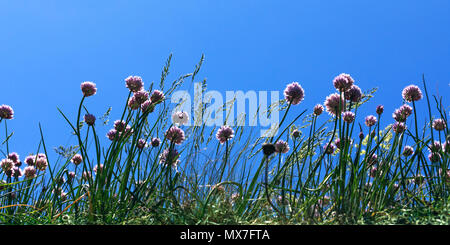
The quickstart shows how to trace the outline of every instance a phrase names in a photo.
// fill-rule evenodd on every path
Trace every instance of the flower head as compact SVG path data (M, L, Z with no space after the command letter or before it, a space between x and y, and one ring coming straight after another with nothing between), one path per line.
M435 130L440 131L444 130L446 128L446 124L444 120L442 119L437 119L433 120L432 126Z
M366 117L365 120L365 124L369 127L374 126L376 124L377 120L377 118L375 116L371 115L370 115Z
M333 83L334 87L340 92L345 92L349 90L353 84L354 82L353 78L348 74L342 73L341 74L334 78Z
M93 126L95 124L96 118L94 115L90 114L86 114L84 117L84 119L85 123L89 125L89 126Z
M304 91L302 87L296 82L294 82L286 86L284 92L285 100L294 105L295 105L299 104L304 98Z
M218 130L216 134L216 137L219 141L222 144L231 139L234 137L234 132L232 128L226 125L222 125Z
M33 166L35 165L35 161L34 163L36 156L34 155L29 155L31 156L27 156L24 161L25 161L25 163L29 166Z
M140 91L135 92L133 96L134 97L136 102L140 105L144 103L144 102L148 100L149 96L149 93L148 92L144 90L140 90Z
M185 136L184 131L176 126L172 126L166 131L165 135L167 139L174 143L179 145L180 144L185 140Z
M360 101L362 97L362 93L360 88L358 86L354 85L352 85L349 90L345 92L345 98L350 101L356 103Z
M152 103L157 104L161 103L165 98L164 93L162 91L158 90L154 90L151 95L151 99Z
M96 94L97 91L96 84L92 82L86 81L88 82L85 82L81 83L81 89L84 96L87 97L91 96Z
M125 79L126 85L127 88L132 92L137 92L141 90L143 88L144 84L141 77L137 76L130 76Z
M333 154L336 148L336 146L332 143L328 144L328 142L323 148L326 154Z
M104 166L103 164L99 164L97 165L93 168L94 173L97 174L101 174L102 170L103 172Z
M8 159L12 160L16 165L19 161L19 155L15 152L11 152L13 153L8 154Z
M82 164L83 159L81 155L80 154L76 154L72 157L71 162L74 163L77 167L81 162Z
M384 112L384 106L382 105L378 105L376 108L376 112L379 116L380 115Z
M5 172L12 170L14 166L14 162L10 159L7 158L0 161L0 166L3 170Z
M296 138L300 137L301 133L298 129L294 129L296 130L293 130L292 135L295 139Z
M188 116L187 112L181 111L177 111L172 114L172 119L173 123L175 123L181 125L186 124L189 120L189 114Z
M36 177L36 168L33 166L26 166L24 170L24 174L26 179L31 179Z
M276 150L275 145L271 143L263 143L262 148L264 155L269 156L275 152Z
M142 112L146 112L148 111L149 113L153 112L155 107L154 104L150 101L152 100L147 100L141 104L141 108Z
M109 138L107 139L113 140L115 139L117 132L117 130L116 129L112 129L109 131L108 132L106 136Z
M401 122L398 122L394 123L392 127L394 132L398 134L400 134L404 132L407 128L405 124Z
M286 142L282 140L278 140L275 144L275 151L278 153L286 153L288 152L290 148L287 142Z
M170 150L166 149L161 153L160 158L160 162L161 164L165 164L166 166L170 164L175 169L179 162L179 154L177 150L175 149Z
M314 107L313 112L315 116L319 116L323 112L324 108L321 104L318 104Z
M353 112L349 111L346 111L342 113L342 117L344 121L350 124L351 123L355 120L355 114Z
M125 130L127 125L125 121L121 120L116 120L114 123L114 129L118 131L119 132L121 132Z
M333 93L327 97L324 103L326 110L329 114L334 116L338 115L341 111L344 105L344 101L339 94L335 93Z
M147 142L143 139L139 139L136 146L137 146L138 149L142 149L146 147L147 146Z
M0 106L0 118L5 119L13 119L14 115L14 111L13 110L10 106L6 105L4 105L4 104Z
M38 157L36 161L36 168L41 171L45 171L48 165L47 158L45 157Z
M129 99L128 103L128 107L132 110L136 110L140 108L140 104L137 100L135 96L133 96Z
M432 163L436 163L439 162L440 158L440 154L437 152L433 152L429 153L428 157L429 159Z
M405 87L402 92L402 96L404 100L410 102L417 101L421 99L422 99L422 93L419 87L415 85L410 85L406 87Z
M406 157L410 156L414 153L414 149L411 146L407 145L406 145L403 150L402 154Z
M152 147L158 147L160 145L161 141L159 138L152 138L151 143Z

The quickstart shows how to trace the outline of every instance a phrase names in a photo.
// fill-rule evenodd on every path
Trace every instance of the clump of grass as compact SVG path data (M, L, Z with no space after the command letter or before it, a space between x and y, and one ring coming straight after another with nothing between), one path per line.
M175 115L174 123L169 122L171 107L167 100L187 79L193 82L204 60L203 55L193 72L181 76L165 87L172 56L169 56L162 72L158 90L152 82L147 88L139 76L131 76L125 79L128 93L120 118L116 119L106 137L98 135L96 119L84 104L85 100L95 100L96 83L86 82L81 85L82 94L76 118L71 119L58 109L76 137L77 145L57 148L58 160L50 159L45 142L44 131L40 124L41 140L34 154L26 157L23 165L16 153L10 152L8 122L15 114L10 106L0 106L0 124L4 125L5 133L0 188L0 223L9 224L300 224L350 224L419 223L447 224L450 181L449 160L449 138L447 112L440 97L433 96L434 110L423 78L424 95L417 85L408 86L403 91L404 104L394 111L393 118L385 117L383 105L377 106L375 115L365 115L364 125L357 121L358 109L374 96L375 89L363 93L349 74L340 74L332 81L335 89L326 99L323 105L317 105L309 115L305 107L295 114L293 108L301 108L305 93L298 83L288 84L284 92L285 98L268 108L269 113L275 108L284 114L278 126L280 133L275 137L258 137L253 128L223 126L219 129L214 127L184 125L187 114ZM417 103L424 103L425 96L429 115L418 115L416 108ZM104 126L109 122L109 109L102 118ZM196 113L205 114L207 105L203 103ZM426 123L420 128L418 119L424 117ZM225 102L223 109L231 104Z

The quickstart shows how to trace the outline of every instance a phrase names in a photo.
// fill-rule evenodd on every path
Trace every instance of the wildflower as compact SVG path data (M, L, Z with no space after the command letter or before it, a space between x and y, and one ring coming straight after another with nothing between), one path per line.
M165 164L167 166L169 163L175 169L179 162L178 156L179 158L179 154L177 150L175 149L173 149L170 151L167 149L166 148L160 156L160 162L161 164Z
M166 138L172 142L179 145L180 144L185 140L185 136L184 131L176 126L173 126L169 128L165 133Z
M376 108L376 113L380 116L384 111L384 106L382 105L378 105Z
M77 167L81 162L82 164L83 159L81 155L80 154L76 154L72 157L71 162L74 163Z
M10 159L3 159L0 163L0 167L2 168L4 172L6 172L10 170L14 167L14 162Z
M6 105L4 105L4 104L0 106L0 118L5 119L13 119L14 115L14 111L13 110L10 106Z
M324 109L324 107L320 104L318 104L314 107L313 112L315 116L317 116L321 115Z
M222 144L231 139L234 137L234 132L232 128L226 125L224 125L219 128L216 134L216 137L219 141Z
M422 93L419 87L415 85L410 85L406 87L405 87L402 92L402 96L404 100L410 102L417 101L421 99L422 99Z
M92 175L91 171L84 171L82 175L82 179L86 181L90 179L92 179Z
M356 103L360 101L362 97L362 93L360 88L358 86L354 85L352 85L349 90L345 92L345 99L346 99L352 102Z
M66 182L71 183L72 183L76 176L75 172L72 171L68 173L68 181Z
M333 83L334 87L340 92L345 92L349 90L353 84L354 82L353 78L348 74L342 73L341 74L334 78Z
M36 168L33 166L28 166L24 168L24 174L26 179L31 179L36 177Z
M96 94L97 91L96 84L88 81L86 82L81 83L81 89L84 96L87 97L91 96Z
M408 116L409 117L412 113L412 107L409 107L411 106L404 104L406 105L403 105L398 109L395 110L393 114L393 118L398 122L405 122Z
M333 154L336 148L336 146L332 143L328 144L328 142L323 148L326 154Z
M138 149L142 149L146 147L147 146L147 142L143 139L139 139L136 146L137 146Z
M441 150L442 146L440 142L438 141L434 141L433 143L429 145L429 148L431 152L439 152Z
M433 121L432 126L435 130L440 131L444 130L445 127L446 129L446 124L444 120L442 119L436 119L434 120Z
M373 165L377 163L378 161L378 156L375 154L374 154L370 156L368 162L369 165Z
M128 102L128 107L132 110L136 110L140 108L140 105L136 99L136 97L134 96L130 98Z
M8 154L8 159L12 160L15 164L18 162L19 162L19 155L15 152L11 152L13 153Z
M450 153L450 144L448 140L446 143L445 141L442 147L443 152L448 153Z
M353 122L355 118L355 114L353 112L349 111L346 111L342 113L342 117L345 122L349 123L349 124Z
M371 115L370 115L366 117L365 120L365 124L369 127L371 127L375 125L377 121L377 118L375 116Z
M148 111L149 113L153 112L155 107L151 100L147 100L141 104L141 108L142 112L146 112Z
M99 164L95 166L94 166L93 170L95 174L101 174L104 168L104 165L103 164Z
M63 201L67 200L67 193L63 192L61 192L60 197L61 201Z
M66 181L64 177L65 176L60 176L60 177L56 179L56 183L59 185L63 185Z
M343 140L342 140L339 138L337 138L334 143L335 143L336 147L342 150L347 144L350 145L352 144L352 140L348 138L347 138ZM342 141L344 142L341 142Z
M359 139L362 140L364 139L364 135L362 131L359 133Z
M187 112L181 111L177 111L179 112L174 112L172 115L172 121L177 124L182 125L187 123L189 119Z
M289 150L290 149L288 143L282 140L278 140L275 144L275 151L278 153L287 153Z
M428 156L429 160L433 163L436 163L440 161L440 154L436 152L431 152Z
M111 140L114 140L117 133L117 130L116 129L112 129L107 133L107 137Z
M302 87L296 82L294 82L286 86L284 92L285 100L294 105L295 105L299 104L304 98L304 91Z
M38 157L36 161L36 168L41 171L45 171L48 165L47 158L42 157Z
M130 76L125 79L126 85L127 88L132 92L136 92L140 91L143 87L144 85L142 81L142 78L138 76Z
M292 135L295 139L296 138L300 137L300 133L301 134L299 130L295 129L294 131L293 129Z
M24 161L25 161L25 163L29 166L33 166L35 165L35 161L34 163L36 156L32 155L29 156L27 156Z
M275 152L276 150L275 145L271 143L264 143L262 146L262 148L264 155L269 156Z
M118 132L122 132L124 129L125 131L126 125L127 127L126 122L120 120L116 120L114 123L114 129L118 131Z
M401 122L396 122L392 127L394 132L398 134L400 134L404 132L407 128L405 124Z
M164 93L158 90L154 90L151 96L151 99L152 103L157 104L161 103L165 98Z
M406 145L403 150L402 155L403 153L403 156L407 157L412 155L414 152L413 148L411 146L407 145Z
M149 96L149 93L148 92L144 90L140 90L140 91L135 92L133 96L134 97L136 102L141 105L143 103L148 100Z
M327 97L324 103L327 112L331 115L335 116L339 114L344 105L344 101L339 94L335 93L333 93Z
M89 125L89 126L93 126L95 124L96 118L94 115L90 114L86 114L84 117L84 119L85 123Z
M124 132L121 133L125 136L123 137L128 137L132 135L133 135L134 131L131 127L132 126L127 125L124 131Z
M232 203L234 203L240 199L240 194L238 193L234 193L231 195L231 199Z
M152 138L151 143L152 147L158 147L159 146L161 141L160 140L159 138Z

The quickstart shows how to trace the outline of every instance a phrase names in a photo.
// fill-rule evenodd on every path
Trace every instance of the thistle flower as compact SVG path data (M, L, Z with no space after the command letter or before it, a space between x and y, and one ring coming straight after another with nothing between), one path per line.
M86 97L88 97L96 94L97 91L96 84L92 82L86 81L88 82L85 82L81 83L81 87L80 85L83 95Z
M142 149L146 147L147 146L147 142L143 139L139 139L136 146L137 146L138 149Z
M157 104L161 103L165 98L164 93L158 90L154 90L152 93L151 98L152 103Z
M13 153L8 154L8 159L12 160L15 164L19 161L19 155L15 152L11 152Z
M375 117L376 116L370 115L365 118L365 122L366 126L371 127L375 125L377 121L377 118Z
M440 131L444 130L446 128L446 124L444 120L442 119L437 119L433 120L432 126L435 130Z
M429 159L432 163L436 163L439 162L441 157L439 153L437 152L433 152L429 153L428 157Z
M341 74L335 77L333 81L333 84L336 89L340 92L345 92L349 90L353 84L354 82L353 78L348 74L342 73Z
M147 100L141 104L141 108L142 112L146 112L148 111L149 113L153 112L155 107L154 104L150 101L152 100Z
M407 157L412 155L414 152L413 148L411 146L407 145L406 145L403 150L403 156Z
M24 174L26 179L31 179L36 177L37 176L36 173L36 168L33 166L28 166L24 168Z
M410 106L406 104L404 104L399 108L402 113L402 114L406 116L406 118L410 116L410 114L411 116L413 112L413 108Z
M114 140L116 136L117 132L117 131L116 129L112 129L107 133L107 137L111 140Z
M222 125L218 130L216 134L216 138L218 139L221 144L223 144L227 141L233 138L234 136L234 132L232 128L226 125Z
M178 160L179 155L178 151L175 149L173 149L170 151L167 149L166 148L160 156L160 162L161 164L165 164L166 166L170 163L173 168L176 168L179 162L179 158Z
M339 94L335 93L333 93L327 97L324 103L326 110L330 115L334 116L338 115L341 111L344 105L344 101Z
M84 117L84 119L85 123L89 125L89 126L93 126L95 124L96 118L94 115L90 114L86 114Z
M7 105L4 104L0 106L0 118L5 119L13 119L14 115L14 112L11 106Z
M144 90L140 90L140 91L135 92L133 96L134 97L136 102L140 105L144 103L144 102L148 100L149 96L149 93L148 92Z
M158 147L160 145L161 141L159 138L152 138L151 143L152 147Z
M349 90L345 92L345 99L346 99L352 102L356 103L360 101L362 97L362 93L360 88L358 86L354 85L352 85Z
M141 90L143 88L144 84L142 81L142 78L138 76L130 76L125 79L126 85L127 88L132 92L137 92Z
M318 104L314 107L313 112L315 116L317 116L321 115L324 109L324 107L320 104Z
M376 113L380 116L384 111L384 106L382 105L378 105L376 108Z
M275 151L278 153L286 153L288 152L290 148L287 142L286 142L282 140L278 140L275 144Z
M349 111L346 111L342 113L342 116L343 120L349 124L353 122L355 119L355 114L353 112Z
M181 111L177 111L179 112L174 112L172 115L172 121L177 124L182 125L187 123L189 119L189 114L188 116L187 112Z
M394 132L398 134L400 134L404 132L407 128L405 124L401 122L398 122L394 123L392 127Z
M332 143L328 144L328 142L323 148L325 153L329 155L334 153L334 152L336 148L336 146Z
M7 158L0 161L0 166L3 170L5 172L12 170L14 166L14 162L10 159Z
M275 152L276 150L275 145L271 143L263 143L262 148L264 155L269 156Z
M302 87L296 82L294 82L292 83L287 85L287 86L284 91L284 94L286 101L294 105L296 105L300 103L304 98L304 91Z
M422 99L422 93L419 87L415 85L410 85L406 87L405 87L402 92L402 96L404 100L410 102L417 101L421 99Z
M71 162L74 163L77 167L81 162L82 164L83 159L81 155L80 154L76 154L72 157Z
M166 138L172 142L179 145L180 144L185 140L185 136L184 131L176 126L172 126L172 127L168 129L165 133Z

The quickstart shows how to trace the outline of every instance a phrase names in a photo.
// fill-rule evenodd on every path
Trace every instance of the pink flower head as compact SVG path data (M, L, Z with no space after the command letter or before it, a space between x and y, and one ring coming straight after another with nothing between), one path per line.
M36 161L36 168L41 171L45 171L48 165L48 162L46 157L38 157Z
M216 137L219 141L222 144L231 139L234 137L234 130L230 127L226 125L222 125L218 130L216 134Z
M132 110L136 110L140 108L140 103L137 101L135 96L134 96L130 98L128 102L128 107Z
M124 131L127 125L125 121L121 120L123 121L119 120L116 120L114 123L114 129L118 131L119 132L120 132Z
M19 163L19 155L15 152L11 152L13 153L8 154L8 159L12 160L16 165L18 161Z
M172 149L169 153L169 150L167 149L166 148L160 156L160 162L161 164L165 164L166 166L170 164L175 169L179 162L179 154L177 150L176 149Z
M35 165L35 161L34 163L36 156L34 155L29 155L31 156L27 156L24 161L25 161L25 163L29 166L33 166Z
M13 110L10 106L6 105L4 105L4 104L0 106L0 118L5 119L13 119L14 115L14 111Z
M26 179L31 179L36 177L36 168L33 166L26 166L24 170L24 174Z
M349 90L345 92L345 99L346 99L352 102L356 103L360 101L362 97L362 93L360 88L358 86L354 85L352 85Z
M147 100L141 104L141 108L142 112L144 112L148 111L149 113L153 112L155 107L153 103L149 100Z
M314 107L313 112L315 116L319 116L323 112L324 108L322 105L318 104Z
M405 122L408 116L409 117L412 113L412 107L409 107L411 106L404 104L406 105L403 105L398 109L395 110L393 114L393 118L398 122Z
M334 87L340 92L345 92L349 90L353 84L354 82L353 78L348 74L342 73L341 74L334 78L333 83Z
M138 149L142 149L146 147L147 146L147 142L143 139L139 139L136 146L137 146Z
M24 173L23 170L16 166L16 167L13 168L14 174L13 172L13 176L16 178L19 178L23 176Z
M300 137L301 134L299 130L298 129L294 129L296 130L293 130L292 135L295 139L296 138Z
M434 141L433 143L429 145L429 148L431 152L439 152L442 148L442 146L440 142L438 141Z
M432 126L435 130L440 131L444 130L446 128L446 124L444 120L442 119L437 119L433 120Z
M161 142L159 138L152 138L151 143L152 147L158 147L159 146Z
M411 146L407 145L406 145L403 150L402 154L406 157L410 156L414 153L414 149Z
M92 175L91 171L84 171L82 174L82 179L86 181L89 179L92 179Z
M331 155L329 154L333 154L336 148L336 146L332 143L328 144L327 142L326 146L325 144L323 148L325 152L325 153Z
M151 95L151 99L152 103L157 104L161 103L165 98L165 97L163 92L158 90L154 90Z
M144 90L140 90L140 91L135 92L133 96L134 97L136 102L140 105L146 101L147 101L149 97L149 93L148 92Z
M380 115L384 112L384 106L382 105L378 105L376 108L376 112L379 116Z
M172 122L180 125L187 124L187 123L189 120L189 114L188 116L187 112L181 111L177 111L172 114Z
M377 120L377 118L375 116L371 115L370 115L366 117L365 120L365 124L369 127L374 126L376 124Z
M96 94L97 91L96 84L92 82L86 81L88 82L85 82L81 83L81 89L84 96L87 97L91 96Z
M405 124L401 122L396 122L392 127L394 132L398 134L400 134L404 132L407 128Z
M436 163L440 161L440 154L436 152L433 152L428 155L429 160L433 163Z
M7 159L7 158L0 161L0 166L3 170L5 172L12 170L14 166L14 162L10 159Z
M100 165L96 165L93 169L93 170L95 174L101 174L102 170L103 172L104 166L103 164L98 164Z
M278 140L275 144L275 151L278 153L287 153L289 150L290 149L288 143L282 140Z
M84 117L84 119L85 123L89 125L89 126L93 126L95 124L96 118L94 115L90 114L86 114Z
M77 167L81 162L82 164L83 159L81 155L80 154L76 154L72 157L71 162L74 163Z
M344 105L344 101L339 94L335 93L333 93L327 97L324 103L326 110L330 115L334 116L339 115Z
M402 96L404 100L410 102L417 101L421 99L422 99L422 93L419 87L415 85L410 85L406 87L405 87L402 92Z
M107 135L108 139L113 140L115 139L117 132L117 130L115 129L110 129L112 130L108 131Z
M352 140L348 138L345 138L341 140L340 138L337 138L334 143L335 143L336 147L342 150L345 146L346 145L348 144L350 146L352 144Z
M125 79L126 85L127 88L132 92L136 92L140 91L143 87L144 85L141 77L137 76L130 76Z
M185 140L185 136L184 131L176 126L173 126L167 130L165 134L166 138L172 142L179 145L180 144Z
M302 87L296 82L294 82L286 86L284 92L285 100L294 105L295 105L299 104L304 98L304 91Z
M346 111L342 113L342 117L344 121L350 124L351 123L355 120L355 114L353 112L349 111Z

